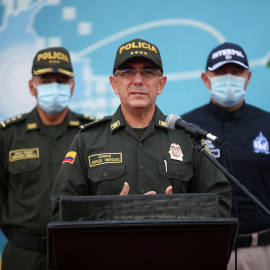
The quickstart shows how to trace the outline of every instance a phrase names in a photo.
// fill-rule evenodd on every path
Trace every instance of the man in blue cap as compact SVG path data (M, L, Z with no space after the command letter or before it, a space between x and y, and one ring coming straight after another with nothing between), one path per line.
M208 58L206 66L206 71L202 73L201 77L205 85L210 91L211 99L210 103L194 110L183 115L183 119L198 125L202 128L214 134L221 140L225 142L230 142L227 148L230 154L232 165L232 174L259 199L265 204L269 203L270 184L269 180L270 176L270 153L269 149L270 131L270 113L245 103L245 99L246 89L251 77L247 56L243 49L238 45L227 42L213 49ZM238 188L233 183L232 187L234 198L234 205L232 209L232 215L238 217L239 221L239 235L237 243L234 247L238 249L238 270L265 269L270 269L270 218L260 212L257 206ZM223 164L229 164L227 157L223 155L222 150L219 145L207 140L206 141L211 151L219 162ZM228 269L234 269L234 261L235 255L233 251L228 267Z

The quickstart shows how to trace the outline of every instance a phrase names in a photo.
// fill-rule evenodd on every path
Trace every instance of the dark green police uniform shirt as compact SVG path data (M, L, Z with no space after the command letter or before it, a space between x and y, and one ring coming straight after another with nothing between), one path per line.
M79 130L79 126L93 121L93 118L77 114L69 110L63 122L58 128L53 138L49 128L41 123L36 107L28 114L21 115L0 123L0 208L1 228L5 232L5 227L10 227L21 232L28 234L42 236L46 236L46 226L51 220L51 211L50 196L54 182L66 153L75 136Z
M129 194L143 194L149 191L155 191L160 194L164 194L167 187L172 184L173 193L218 193L220 197L220 216L230 216L231 198L231 190L230 185L223 174L203 155L194 149L191 139L183 132L179 130L169 130L165 122L166 117L157 107L153 118L140 141L134 131L126 122L119 107L113 116L105 117L81 128L81 132L76 136L66 157L66 161L61 166L52 194L53 221L59 220L59 214L58 199L63 196L108 195L119 195L126 180L131 188Z

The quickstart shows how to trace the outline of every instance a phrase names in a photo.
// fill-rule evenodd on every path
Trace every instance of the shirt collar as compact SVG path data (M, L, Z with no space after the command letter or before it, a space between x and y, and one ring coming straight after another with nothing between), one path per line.
M111 122L111 133L112 133L121 127L126 126L127 126L127 123L123 115L121 110L121 106L119 106L116 112L113 114ZM157 105L155 108L155 112L152 120L149 125L153 126L157 126L159 127L168 129L168 128L165 121L166 121L166 117L165 116L158 107Z
M29 131L37 129L40 129L43 125L43 124L40 118L36 106L28 115L28 117L26 123L26 130ZM75 113L74 113L70 110L68 110L67 114L63 122L63 126L72 127L77 127L77 129L80 125L80 124L77 117Z
M244 115L246 108L246 103L244 102L242 106L239 108L233 111L229 111L215 104L211 101L210 102L207 106L207 109L218 118L224 121L227 121L240 118Z

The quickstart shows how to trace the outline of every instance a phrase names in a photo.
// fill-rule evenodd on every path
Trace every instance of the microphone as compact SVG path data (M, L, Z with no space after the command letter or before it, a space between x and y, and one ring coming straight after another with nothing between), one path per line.
M202 129L198 126L194 125L183 120L180 116L172 114L169 114L166 119L166 123L169 129L174 130L178 129L186 131L184 132L194 138L206 138L221 145L223 145L222 141L220 141L217 137L206 131Z

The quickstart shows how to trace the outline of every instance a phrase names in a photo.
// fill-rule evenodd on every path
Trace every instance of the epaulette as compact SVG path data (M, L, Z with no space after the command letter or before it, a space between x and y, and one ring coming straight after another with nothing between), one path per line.
M99 118L92 122L84 125L80 126L80 130L83 131L91 127L106 121L108 121L112 119L112 116L104 116L106 117Z
M80 114L76 113L76 116L80 119L87 121L92 122L98 119L95 117L84 114Z
M0 122L0 126L1 128L5 128L10 125L18 123L26 119L27 119L28 113L24 114L22 114Z
M210 149L206 143L204 139L201 139L201 144L210 155L213 156L213 155Z

